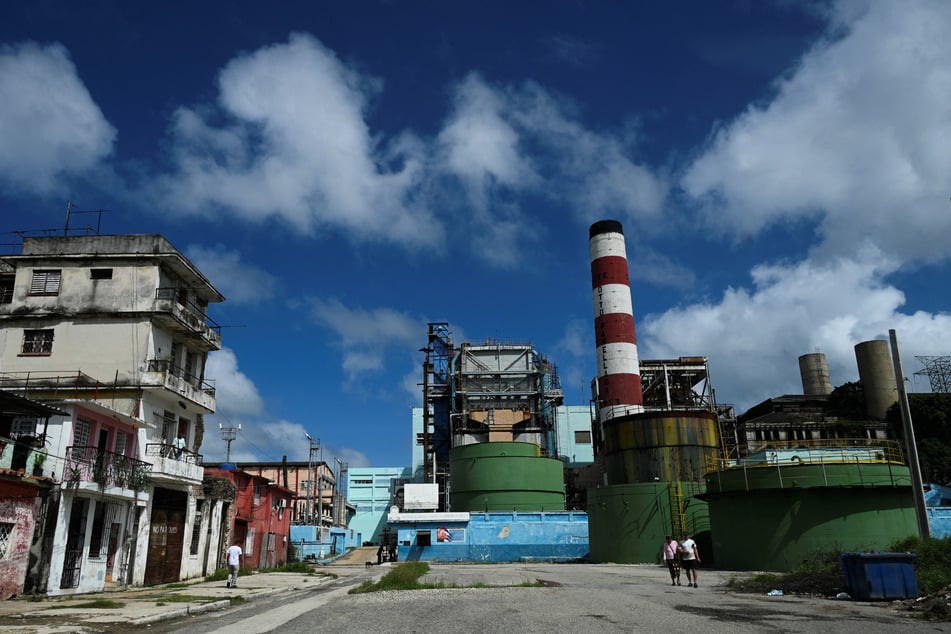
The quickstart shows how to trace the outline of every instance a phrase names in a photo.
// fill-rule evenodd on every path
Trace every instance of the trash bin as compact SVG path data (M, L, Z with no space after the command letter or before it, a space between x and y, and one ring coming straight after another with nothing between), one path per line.
M914 598L918 596L918 588L914 568L915 553L842 553L841 558L847 590L853 599L870 601Z

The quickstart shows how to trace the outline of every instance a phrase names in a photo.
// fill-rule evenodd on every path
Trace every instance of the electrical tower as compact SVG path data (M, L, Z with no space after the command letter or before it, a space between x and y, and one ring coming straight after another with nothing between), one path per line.
M916 358L922 363L924 369L914 373L917 375L927 375L929 379L932 393L951 393L951 356L917 356Z

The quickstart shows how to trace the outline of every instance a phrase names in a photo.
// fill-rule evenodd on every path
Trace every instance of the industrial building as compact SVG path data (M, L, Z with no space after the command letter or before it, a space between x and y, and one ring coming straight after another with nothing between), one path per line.
M423 368L423 407L413 411L413 496L394 497L388 525L398 533L400 558L445 560L586 559L594 562L655 563L665 535L693 535L707 562L740 569L789 570L818 550L883 548L892 541L916 533L910 475L901 446L890 437L883 414L897 397L890 356L884 341L861 342L855 349L865 401L861 421L845 421L827 411L832 385L824 356L817 352L799 358L804 394L771 397L737 418L731 406L716 403L706 357L693 355L664 360L639 360L624 235L620 223L609 219L592 225L589 234L597 369L590 406L564 406L556 367L527 343L491 341L454 345L446 323L430 324Z

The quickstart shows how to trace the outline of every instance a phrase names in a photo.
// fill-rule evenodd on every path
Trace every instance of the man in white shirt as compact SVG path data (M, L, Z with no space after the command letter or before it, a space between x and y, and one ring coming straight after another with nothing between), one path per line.
M700 558L696 543L689 534L685 534L685 538L680 544L679 551L681 554L681 561L684 572L685 571L689 587L697 588L697 566L700 562Z
M236 543L235 543L227 549L227 557L229 572L227 587L232 588L236 587L237 578L243 552L240 546Z

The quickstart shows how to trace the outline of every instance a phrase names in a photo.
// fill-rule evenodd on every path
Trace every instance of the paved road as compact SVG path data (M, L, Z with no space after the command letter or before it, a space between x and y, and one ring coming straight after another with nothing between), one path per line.
M151 628L153 632L225 633L276 632L287 634L321 632L399 633L434 632L450 634L480 631L532 633L537 632L612 632L769 633L823 632L829 634L860 632L864 634L936 631L951 632L951 623L927 623L895 610L888 604L730 593L723 584L735 573L702 571L700 588L670 587L665 570L657 566L522 564L460 565L434 565L424 581L470 586L486 584L492 587L464 587L351 595L347 591L369 575L379 577L387 568L337 567L341 578L312 591L294 594L262 604L253 604ZM544 587L525 587L519 583L543 581Z

